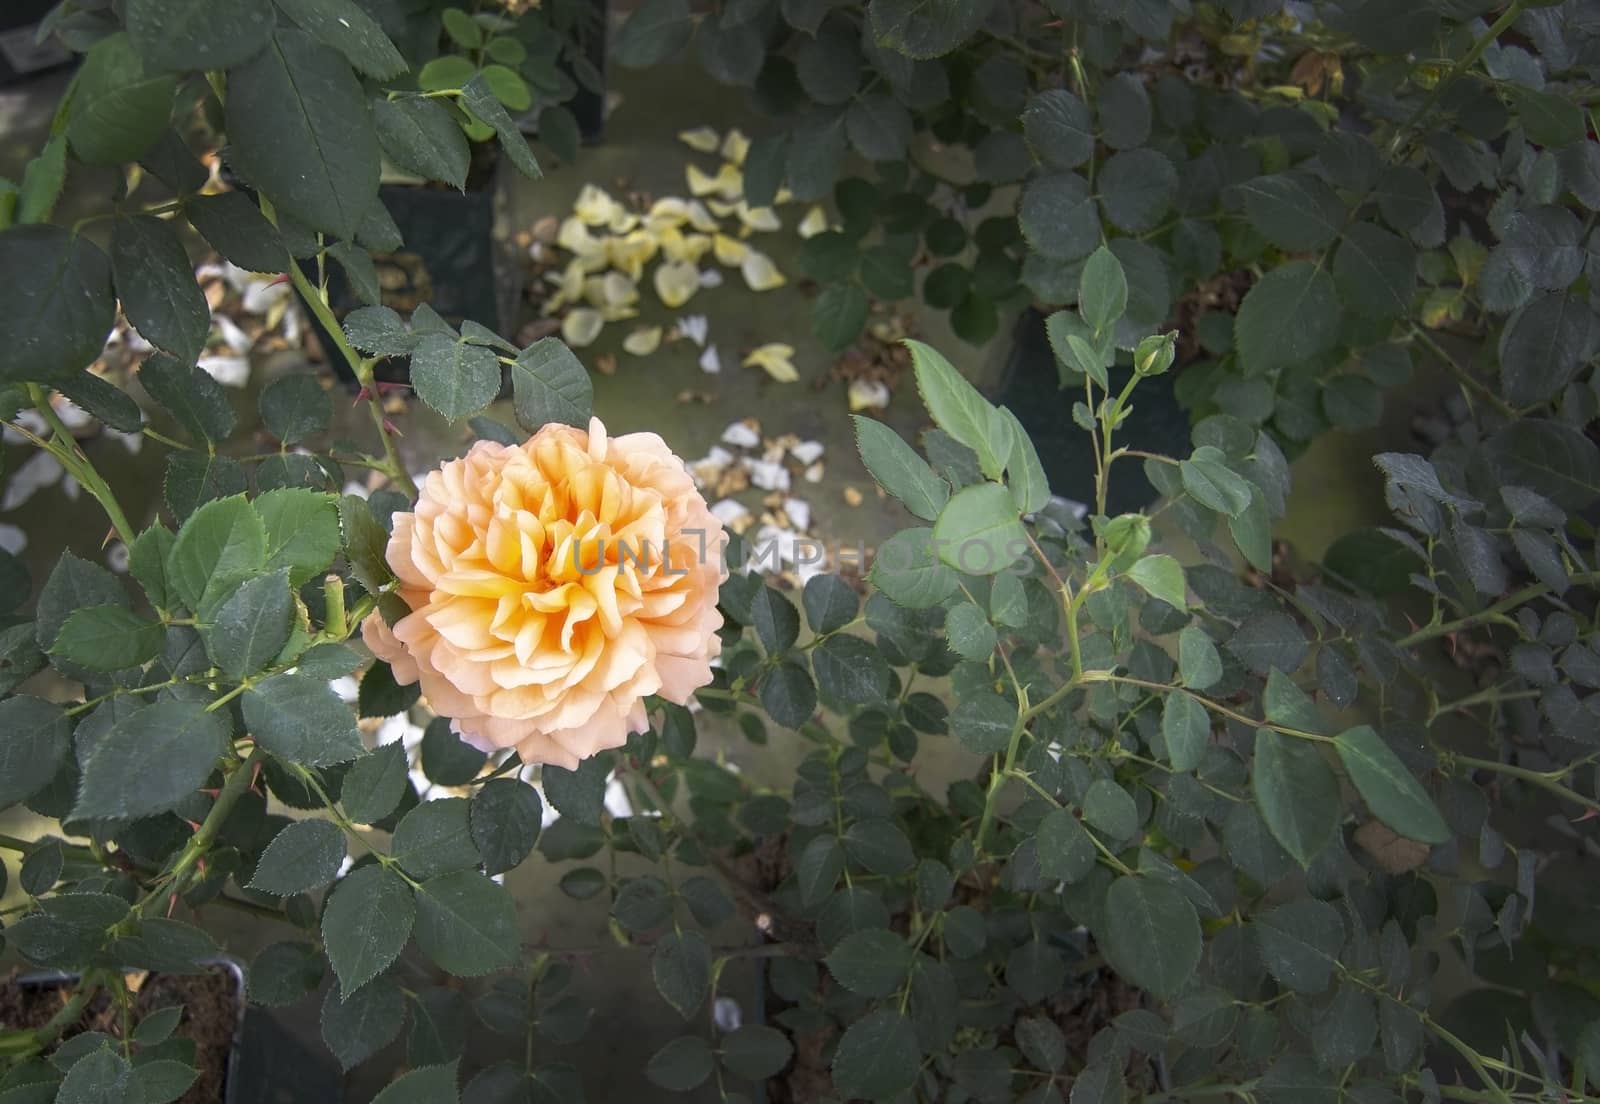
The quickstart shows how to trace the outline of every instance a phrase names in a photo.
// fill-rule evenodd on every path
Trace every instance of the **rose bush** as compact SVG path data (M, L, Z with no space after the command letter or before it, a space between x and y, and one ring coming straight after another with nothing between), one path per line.
M880 545L864 584L823 573L795 593L699 549L705 504L658 440L600 429L584 367L554 338L521 349L479 325L372 305L335 320L326 300L330 261L361 285L393 232L376 190L381 161L460 187L473 137L491 134L525 172L537 166L508 112L488 55L501 15L439 17L481 70L427 88L366 7L344 0L69 0L50 24L87 55L43 151L0 200L0 410L9 429L75 478L126 553L127 580L95 563L104 522L85 522L37 588L15 556L0 556L0 803L56 822L41 838L2 835L6 950L78 979L58 1015L0 1031L0 1100L173 1100L194 1075L169 1022L132 1022L136 972L195 973L216 953L215 910L288 927L248 965L252 1001L311 1009L341 1066L363 1064L411 1027L385 1101L582 1100L585 1080L567 1052L591 1019L568 959L642 951L655 989L688 1025L643 1071L662 1092L767 1090L773 1099L1324 1102L1593 1100L1600 1061L1594 825L1600 810L1594 505L1600 497L1590 235L1596 145L1585 132L1594 24L1582 4L1268 5L734 2L695 16L682 0L641 4L616 44L625 61L659 61L690 41L718 78L756 81L765 106L815 106L800 129L751 142L742 184L833 196L842 227L809 247L822 333L836 337L923 268L922 294L982 338L1023 277L1051 315L1064 410L1092 441L1096 499L1082 514L1052 496L1028 433L928 345L909 349L931 425L914 445L870 418L855 423L862 461L918 523ZM329 393L303 373L264 387L248 445L228 398L197 364L210 320L176 229L181 220L240 268L283 274L361 383L372 425L365 442L329 441ZM1314 566L1273 543L1294 496L1286 456L1328 424L1365 424L1420 348L1449 379L1446 399L1417 395L1422 446L1375 456L1393 524L1352 534ZM479 438L416 488L399 460L373 371L381 358L405 359L419 399ZM524 932L502 875L530 862L554 863L562 893L606 905L606 930L553 943ZM65 402L166 452L161 500L131 515L121 475L68 429ZM1131 405L1171 370L1196 415L1190 439L1147 454L1119 443ZM922 126L943 143L972 140L984 181L952 182L895 162ZM128 382L90 371L118 309L156 349ZM67 173L109 188L103 209L72 224L51 221ZM1148 513L1108 516L1109 486L1139 470L1163 497ZM418 755L357 725L404 715L426 725ZM1498 355L1488 372L1431 335L1447 323ZM977 215L997 185L1027 177L1016 217ZM461 1068L474 1024L505 1038L494 1063ZM759 984L763 1022L736 1022L717 998ZM223 191L196 157L220 149L251 191ZM623 536L672 546L653 572L624 561ZM837 176L847 141L877 163L877 183ZM106 1033L77 1031L101 997L130 1013ZM519 430L483 417L508 373ZM1233 274L1174 308L1172 289L1219 270ZM352 471L384 484L367 498L339 493ZM360 675L353 711L329 682ZM449 796L421 801L412 767Z

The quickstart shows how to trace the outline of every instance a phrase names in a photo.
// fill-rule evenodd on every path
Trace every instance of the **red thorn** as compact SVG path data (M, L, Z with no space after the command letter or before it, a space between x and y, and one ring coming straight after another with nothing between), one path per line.
M169 899L166 913L166 917L170 919L175 909L178 898L178 894L175 892L169 894Z
M352 402L352 406L359 405L363 400L368 400L371 396L366 386L362 385L358 390Z
M202 825L196 821L183 818L184 822L192 832L198 832Z
M199 792L214 799L220 795L220 788L202 788Z
M289 275L285 273L275 277L269 282L268 286L276 286L288 283L290 279Z
M385 431L393 434L397 437L403 437L403 433L399 430L390 419L386 418L383 421L383 426Z

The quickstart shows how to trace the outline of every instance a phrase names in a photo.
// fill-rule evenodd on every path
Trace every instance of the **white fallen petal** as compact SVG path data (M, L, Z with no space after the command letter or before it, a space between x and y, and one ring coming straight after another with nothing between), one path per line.
M288 283L274 283L258 279L250 284L243 294L242 305L245 311L252 314L265 315L272 306L288 297L293 291Z
M790 486L790 478L788 470L782 463L749 458L744 462L749 475L751 484L763 490L787 491Z
M750 509L732 498L725 498L712 505L710 511L723 525L730 526L735 522L750 515Z
M702 269L699 274L699 287L706 289L720 287L725 282L721 272L715 269Z
M692 340L699 346L704 346L708 333L708 318L702 314L687 314L680 317L675 326L677 334L682 338Z
M56 402L52 403L57 415L68 430L77 430L89 425L95 420L93 416L69 400L63 398Z
M706 346L700 357L698 362L701 369L708 374L718 374L721 370L720 357L716 345Z
M732 423L726 427L720 438L722 442L736 447L751 448L759 447L761 440L759 432L746 421L741 420Z
M54 456L47 452L35 452L11 473L5 485L3 494L0 498L0 512L7 512L18 508L30 499L38 490L54 485L60 481L64 474L64 469Z
M250 351L254 343L251 338L228 317L223 314L214 314L212 320L214 326L218 329L224 342L233 353L240 354L245 354Z
M222 385L241 389L248 383L250 372L250 360L243 356L206 356L199 359L198 366Z
M790 454L802 464L809 465L820 459L824 451L823 443L813 440L807 440L795 445L790 449Z
M801 531L809 530L811 518L811 507L806 500L791 497L786 499L783 504L783 510L795 528Z
M19 527L9 524L0 524L0 548L14 555L21 555L27 547L28 539L26 533Z

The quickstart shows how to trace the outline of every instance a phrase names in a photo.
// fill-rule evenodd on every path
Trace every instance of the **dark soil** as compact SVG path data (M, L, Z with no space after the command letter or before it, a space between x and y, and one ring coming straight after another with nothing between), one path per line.
M229 1057L243 999L235 974L222 967L213 967L204 974L192 976L144 975L134 1000L131 1024L135 1025L149 1012L180 1004L187 1010L173 1036L190 1039L195 1045L195 1063L201 1075L176 1104L215 1104L223 1099ZM0 1024L9 1029L41 1027L56 1015L68 998L70 990L47 983L22 983L15 971L0 983ZM121 1014L110 997L103 989L89 1002L80 1018L62 1033L63 1040L86 1031L98 1031L120 1039L122 1031Z

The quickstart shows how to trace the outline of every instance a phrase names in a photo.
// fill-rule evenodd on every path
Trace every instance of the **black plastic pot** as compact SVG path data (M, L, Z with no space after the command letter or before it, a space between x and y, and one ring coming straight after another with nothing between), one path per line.
M583 55L601 78L601 90L591 90L578 81L578 91L566 105L576 120L581 138L586 143L596 143L602 135L605 119L605 89L607 69L607 34L609 27L609 0L592 0L593 13L582 43Z
M282 1104L302 1101L334 1104L343 1098L340 1073L326 1054L319 1054L306 1047L265 1010L247 1002L245 975L240 963L228 956L219 956L203 964L223 972L231 979L236 997L237 1017L225 1071L222 1104ZM58 989L77 983L77 976L53 971L21 976L17 983L29 988Z
M0 87L30 77L73 61L73 55L51 38L40 44L35 42L37 25L55 5L55 0L6 0L0 7Z
M463 192L428 186L384 185L379 196L399 229L404 243L395 253L374 254L383 303L407 318L419 304L426 303L454 326L468 318L507 336L515 324L523 274L511 246L494 238L495 201L501 174L516 171L501 157L484 178ZM336 262L328 266L329 302L339 319L363 304ZM343 381L354 386L354 375L334 351L330 336L312 319L333 370ZM405 361L390 361L379 367L379 379L402 382L408 378Z
M1082 400L1082 392L1062 391L1056 360L1047 337L1044 314L1030 307L1019 318L997 401L1013 410L1034 442L1053 494L1092 506L1095 500L1095 462L1090 435L1072 421L1072 403ZM1189 419L1173 394L1176 371L1141 382L1134 398L1132 411L1117 435L1118 443L1135 449L1163 453L1185 449L1190 435ZM1138 464L1119 465L1110 486L1107 505L1109 515L1138 511L1158 497ZM1132 368L1117 367L1110 370L1112 388L1118 391L1127 381Z

